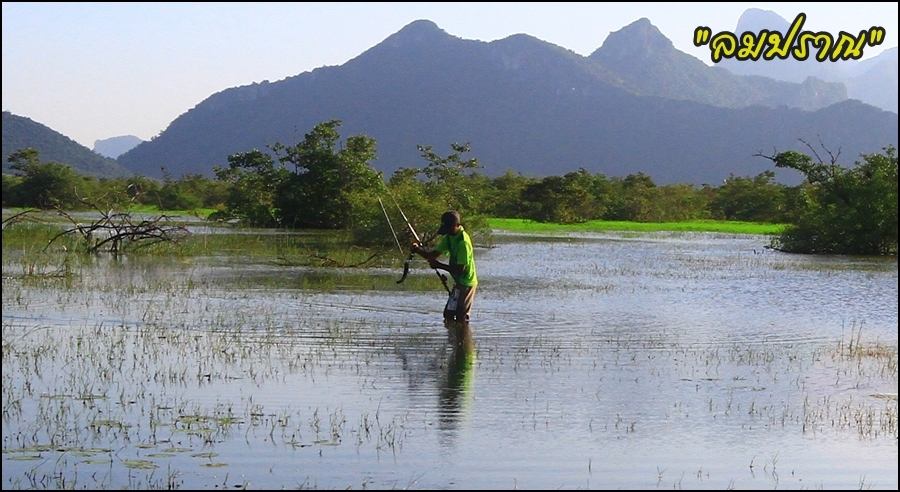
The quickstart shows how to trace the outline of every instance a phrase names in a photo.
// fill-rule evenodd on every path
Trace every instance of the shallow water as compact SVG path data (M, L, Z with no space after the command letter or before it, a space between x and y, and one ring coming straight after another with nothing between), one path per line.
M764 249L767 238L696 233L608 234L541 236L498 235L496 248L476 250L479 284L467 346L449 338L440 318L445 293L424 263L404 285L395 284L400 270L281 267L269 262L232 257L99 259L68 281L16 276L16 257L4 252L3 309L3 487L362 488L897 488L897 261L881 259L787 255ZM852 338L893 350L891 355L848 356Z

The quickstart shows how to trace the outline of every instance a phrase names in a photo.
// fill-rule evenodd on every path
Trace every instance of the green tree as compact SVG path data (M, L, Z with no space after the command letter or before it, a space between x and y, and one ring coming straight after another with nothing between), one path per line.
M593 219L602 219L607 217L614 206L616 199L616 184L606 176L600 173L593 175L593 182L591 186L591 191L594 197L596 208L596 213Z
M776 166L795 169L807 176L802 192L805 206L799 217L773 244L776 248L791 252L853 254L896 254L898 223L897 214L898 184L896 148L889 146L882 153L864 154L854 167L845 168L837 164L837 156L825 148L831 158L829 163L824 162L809 145L818 162L807 155L793 150L773 156L762 156L773 160Z
M219 214L214 214L214 218L237 218L248 224L266 227L278 225L279 212L275 204L277 190L287 178L289 173L283 166L277 168L271 156L255 149L248 152L233 154L228 157L228 168L215 167L214 171L218 179L229 184L229 188L225 210Z
M178 181L174 180L169 176L165 174L163 184L158 193L159 207L164 210L192 210L201 207L202 203L200 198L194 191L185 185L185 181Z
M688 184L673 184L656 188L656 198L653 204L653 214L649 219L656 222L677 221L683 221L708 217L708 201L706 196L703 192Z
M714 217L729 220L734 220L768 222L776 222L781 221L785 214L786 205L785 201L786 197L784 187L774 182L775 172L767 170L753 178L729 176L725 183L716 190L715 197L709 206Z
M137 203L155 205L159 205L159 193L161 186L157 180L142 176L135 176L124 179L124 187L130 199L132 199Z
M525 188L536 181L532 178L526 177L512 171L507 172L491 181L490 188L489 197L485 206L486 211L493 216L508 218L518 218L527 216L527 212L523 206L523 193Z
M471 151L470 144L451 143L451 153L444 157L434 152L431 145L417 145L420 155L427 161L427 165L418 171L425 177L426 190L442 204L445 210L457 210L461 213L472 213L478 208L477 195L472 186L472 181L467 178L473 170L481 167L476 158L465 158L464 154Z
M654 218L654 202L656 198L656 186L652 179L646 174L640 172L636 174L631 174L622 180L615 180L615 192L607 213L604 218L614 220L648 221Z
M176 185L180 194L191 197L191 200L199 204L191 208L204 207L214 207L225 203L228 198L228 187L226 183L221 181L212 180L200 174L185 174L181 179L177 180Z
M370 221L372 204L377 202L377 195L384 187L382 175L369 164L376 157L376 142L371 137L360 135L348 137L340 150L336 149L340 136L337 130L341 123L338 119L317 124L305 137L303 141L292 147L276 146L275 151L284 154L280 159L283 165L294 165L294 170L276 188L275 205L279 211L282 224L287 226L335 229L354 227L356 221Z
M8 160L11 164L11 169L22 173L22 180L17 187L17 192L22 202L21 205L49 208L56 206L63 208L78 208L83 206L79 199L79 187L83 194L86 187L82 178L68 166L54 162L40 163L39 152L32 148L24 148L16 151L9 155Z
M24 205L20 192L21 184L23 180L21 176L2 174L2 207L11 207Z
M571 223L582 222L600 217L604 211L600 208L597 198L595 178L582 169L562 176L548 176L540 181L526 186L522 193L522 198L528 211L528 217L535 220L562 223Z
M400 224L398 233L404 241L411 238L393 203L395 199L423 239L432 238L437 230L442 212L452 209L460 212L466 229L476 242L489 243L491 239L487 218L482 214L492 201L491 180L473 171L479 167L477 159L464 156L470 149L469 144L452 144L452 153L445 158L434 152L430 146L418 146L422 156L427 162L426 166L418 168L399 168L391 177L387 184L385 204L388 214L396 219L395 225ZM393 240L377 201L374 208L379 215L377 225L371 232L371 237L386 237Z
M476 242L490 242L490 229L487 223L487 218L483 213L483 206L487 199L487 181L475 174L475 170L482 167L477 158L466 156L471 150L470 144L451 143L451 153L445 157L436 153L430 145L416 145L421 157L428 163L415 171L423 179L422 192L426 198L427 209L422 211L427 214L428 230L437 230L440 213L449 210L456 210L462 215L464 226Z

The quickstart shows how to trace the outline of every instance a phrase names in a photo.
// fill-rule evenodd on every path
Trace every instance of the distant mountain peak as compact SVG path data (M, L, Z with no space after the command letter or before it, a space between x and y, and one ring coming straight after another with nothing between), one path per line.
M411 32L445 32L434 22L427 19L419 19L409 23L401 29L398 33Z
M529 44L546 43L546 41L541 40L531 35L523 33L516 33L508 36L498 41L499 42L514 44L514 43L521 44Z
M757 32L764 29L772 31L786 32L790 26L790 22L782 17L777 13L773 11L756 8L751 8L744 11L738 21L736 30L738 34L746 31Z
M554 53L560 53L565 52L574 54L572 51L530 35L522 33L517 33L502 39L493 41L489 43L490 45L515 50L523 50L528 53L533 53L537 50L541 50L550 51Z
M898 60L898 47L894 47L886 50L882 52L881 57L885 60Z
M124 135L103 139L95 140L94 146L92 150L97 153L106 157L114 159L140 144L144 141L135 135Z
M611 32L601 47L594 52L590 57L621 60L627 58L634 58L643 59L653 55L674 50L674 44L647 18L641 18L617 31Z
M415 44L419 43L445 39L451 36L432 21L423 19L411 22L385 40L387 44L398 46L406 44Z
M647 18L642 18L609 35L615 39L619 37L634 41L639 40L649 43L656 44L661 47L672 47L672 42Z

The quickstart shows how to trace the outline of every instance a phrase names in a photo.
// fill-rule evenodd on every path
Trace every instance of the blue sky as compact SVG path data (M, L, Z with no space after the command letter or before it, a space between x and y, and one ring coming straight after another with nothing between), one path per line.
M341 65L418 18L432 20L448 33L463 38L490 41L523 32L586 56L601 46L608 33L646 16L680 49L710 64L708 48L695 48L690 41L695 27L706 24L715 32L733 29L746 8L770 9L790 21L799 11L808 14L806 29L855 32L876 25L886 28L887 38L880 47L866 49L865 59L897 45L898 3L632 3L566 4L366 3L230 4L150 3L2 3L2 109L38 121L90 148L96 139L131 134L147 140L165 129L171 121L217 91L264 80L275 81L326 65Z

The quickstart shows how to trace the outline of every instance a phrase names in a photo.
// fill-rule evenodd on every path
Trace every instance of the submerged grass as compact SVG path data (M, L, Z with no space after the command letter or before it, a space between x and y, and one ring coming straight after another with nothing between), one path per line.
M48 224L23 222L11 225L3 228L2 235L2 243L4 252L19 250L17 251L35 252L41 250L47 246L48 242L61 232L60 227ZM61 238L58 242L60 248L64 247L68 249L72 247L75 242L66 238Z
M353 245L349 233L332 231L309 231L295 232L274 230L226 228L186 235L177 242L163 242L144 246L139 243L129 244L124 252L130 255L178 257L237 255L284 266L343 267L368 266L394 266L400 263L399 255L385 247L364 247ZM57 256L61 253L74 253L84 249L79 247L80 237L70 235L59 238L47 249L48 242L63 230L59 224L23 222L4 227L2 234L4 254L14 252L28 258Z
M701 220L677 222L652 222L610 221L596 220L575 224L544 223L526 219L492 218L488 220L491 228L516 232L534 233L551 232L592 232L617 231L656 232L660 231L689 232L713 232L739 234L772 235L781 233L787 224L771 224L733 221Z
M4 442L5 488L177 488L179 475L190 481L189 488L245 488L221 480L221 475L242 473L237 454L272 448L278 456L267 472L247 477L268 485L286 487L300 465L325 486L342 485L318 474L331 455L353 454L379 464L383 453L409 460L408 443L416 453L435 436L453 435L465 412L466 387L457 367L442 358L446 349L439 336L427 336L414 317L394 323L421 308L379 296L315 296L289 289L441 289L433 274L420 259L402 287L394 283L400 271L293 267L309 251L336 253L347 241L334 233L278 234L235 230L233 234L196 234L180 246L200 256L239 252L242 264L251 250L264 265L279 257L286 268L239 268L232 271L166 270L166 275L119 276L120 270L142 272L143 261L109 261L112 277L96 274L106 259L100 258L75 289L57 289L45 300L45 288L11 278L4 283L4 307L43 313L47 303L62 312L107 313L105 318L71 326L46 326L43 320L4 319L2 351ZM514 410L506 424L511 433L526 432L536 441L584 425L586 433L633 441L637 446L661 425L694 429L704 426L772 433L772 442L783 442L784 436L813 440L818 435L896 442L896 343L867 340L855 324L847 340L825 342L817 352L795 344L691 344L663 332L657 336L592 333L560 340L551 331L497 336L485 320L477 362L481 388L500 389L492 383L501 375L512 391L501 394ZM641 395L647 388L679 388L632 410L607 406L606 393ZM428 381L436 381L440 401L427 405L427 415L391 403L391 395L408 387L410 400L431 390ZM561 405L553 387L565 387L574 372L589 374ZM109 474L78 472L89 466L109 468ZM373 484L389 488L389 481L374 473ZM704 269L719 271L723 265L700 262ZM311 396L298 390L329 388Z
M145 248L135 249L134 253L142 255L180 257L223 257L236 256L246 258L251 262L275 265L283 267L323 267L343 268L366 267L393 267L400 264L399 255L386 248L356 246L347 233L332 231L314 231L290 232L271 230L256 230L226 229L214 234L199 233L190 235L177 243L159 243Z
M247 488L227 479L241 472L238 456L273 447L277 457L267 472L247 476L263 485L287 487L299 468L313 475L297 486L344 486L318 474L332 457L351 456L365 468L364 481L389 489L397 472L378 473L383 453L410 460L407 443L428 462L428 443L452 435L465 417L466 383L453 359L445 359L446 345L418 321L439 312L383 295L315 295L328 290L441 290L440 284L421 259L412 264L416 272L398 287L400 256L391 248L370 263L391 270L338 268L366 260L370 251L350 246L350 238L337 232L291 232L206 227L179 243L136 250L146 258L117 259L60 252L58 242L46 254L77 261L74 288L56 281L35 283L12 276L4 279L4 307L20 315L4 319L2 333L3 425L5 488L177 488L183 475L191 488ZM521 313L496 310L484 318L477 362L480 390L500 396L500 400L483 399L477 426L500 405L512 409L503 424L537 442L575 430L596 436L573 445L592 450L601 431L640 447L656 429L719 429L773 433L770 442L785 443L785 436L810 440L819 435L897 442L897 342L869 341L852 325L849 338L811 350L802 344L738 343L724 345L681 342L678 332L626 335L585 324L582 336L557 338L552 330L524 330L511 336L490 325ZM763 254L710 260L681 252L671 255L683 268L658 272L649 282L740 275L770 264ZM4 268L19 261L6 255L14 244L18 255L42 247L59 226L21 224L3 231ZM636 395L634 408L610 406L606 394ZM594 270L634 277L633 266L594 264ZM436 391L441 398L411 413L407 402ZM641 398L647 389L676 388L653 398ZM109 474L78 472L89 466L108 468ZM572 295L557 278L551 278L560 295ZM775 468L778 453L768 462L758 461L758 468ZM238 257L238 269L216 257ZM578 322L561 314L547 322ZM206 260L168 261L192 255ZM53 321L56 312L66 313L66 319ZM591 269L578 262L577 272Z

